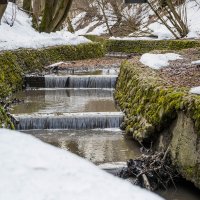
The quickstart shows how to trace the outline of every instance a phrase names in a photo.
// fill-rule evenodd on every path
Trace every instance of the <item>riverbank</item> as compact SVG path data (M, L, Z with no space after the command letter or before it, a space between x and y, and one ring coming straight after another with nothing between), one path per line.
M141 57L135 57L134 59L127 61L122 64L116 88L115 97L122 110L126 115L122 128L124 128L127 134L134 136L132 137L140 142L148 141L157 144L158 149L167 149L169 147L173 161L177 166L180 172L186 179L191 181L198 187L200 187L199 164L199 154L198 156L199 146L200 118L200 97L189 93L191 86L189 79L195 78L199 72L198 69L188 67L192 60L198 60L199 56L198 50L186 50L178 52L183 58L183 60L171 61L169 66L159 70L154 70L144 65L139 61ZM190 57L188 53L192 51L197 53L192 55ZM196 86L200 83L194 81L192 86ZM190 75L192 70L194 76ZM169 74L174 72L174 76ZM179 69L179 73L175 73Z

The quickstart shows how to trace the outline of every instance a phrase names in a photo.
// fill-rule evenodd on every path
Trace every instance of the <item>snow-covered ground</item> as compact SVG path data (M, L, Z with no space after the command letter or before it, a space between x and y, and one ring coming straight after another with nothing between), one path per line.
M189 93L194 94L196 94L200 95L200 86L196 87L194 87L190 89Z
M5 200L67 200L120 200L124 199L129 200L158 200L163 199L156 195L140 188L132 185L129 183L106 173L87 161L71 153L44 143L32 136L4 129L0 129L0 199Z
M14 5L15 4L9 3L5 13L2 19L0 27L0 51L3 50L15 49L22 48L40 48L49 46L62 45L76 45L78 44L90 42L89 40L88 40L84 37L73 34L65 30L59 31L55 33L40 33L34 30L32 26L31 18L25 13L17 9L16 18L16 19L13 26L8 25L7 22L10 23L12 18L13 10L15 10Z
M182 59L180 55L174 53L158 54L156 54L146 53L142 55L140 59L141 60L139 61L145 65L149 66L151 68L156 69L160 69L169 65L169 61L177 60L178 59Z

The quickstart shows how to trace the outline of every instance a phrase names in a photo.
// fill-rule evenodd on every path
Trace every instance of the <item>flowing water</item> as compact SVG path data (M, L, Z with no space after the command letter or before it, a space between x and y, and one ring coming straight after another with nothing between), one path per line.
M70 151L93 162L93 163L98 164L112 162L124 162L131 158L139 156L141 154L139 150L139 145L132 140L125 138L122 133L119 129L103 130L95 129L97 130L37 130L39 131L34 130L30 130L25 132L33 135L42 140L53 145Z
M89 160L97 165L102 164L116 162L125 162L129 159L137 158L141 154L139 145L131 139L125 137L120 129L120 125L123 119L123 113L117 108L113 99L113 93L117 77L118 68L109 69L81 68L73 69L59 71L55 74L40 77L31 75L26 77L26 84L29 89L16 93L14 98L23 99L24 102L13 106L11 112L16 128L21 131L33 135L41 140L50 144L69 151ZM179 183L176 190L173 188L169 188L168 191L158 191L157 193L169 200L195 200L200 199L199 190L194 189L194 187Z

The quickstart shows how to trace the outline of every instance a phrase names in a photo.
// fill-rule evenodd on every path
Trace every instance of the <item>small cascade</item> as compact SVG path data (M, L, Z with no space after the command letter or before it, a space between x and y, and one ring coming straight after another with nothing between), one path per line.
M48 88L114 88L116 83L117 76L115 75L107 75L89 76L84 75L82 76L45 76L45 87Z
M98 129L113 128L119 128L121 123L122 123L123 117L123 113L119 112L111 112L105 113L107 112L97 113L92 113L88 112L90 113L71 113L59 114L47 114L39 115L41 114L33 115L13 115L13 123L14 123L17 130L43 129L95 129L100 128Z
M29 88L24 95L26 100L23 105L16 106L12 116L13 118L13 122L17 130L62 129L70 130L71 129L77 130L92 129L119 128L123 120L123 113L118 111L114 104L113 97L113 93L116 83L119 70L118 68L103 68L100 70L91 68L85 69L73 69L73 75L68 72L67 70L62 72L58 70L56 74L42 75L33 74L25 76L25 82L26 88Z

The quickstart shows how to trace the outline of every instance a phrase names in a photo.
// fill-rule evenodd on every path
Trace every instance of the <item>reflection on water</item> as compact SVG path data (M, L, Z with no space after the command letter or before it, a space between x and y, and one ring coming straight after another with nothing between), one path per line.
M161 195L163 197L167 200L199 200L200 198L200 191L194 187L191 183L186 182L182 180L181 182L176 183L176 188L172 187L167 190L157 191L157 194Z
M40 131L29 131L27 132L33 134L37 137L45 142L49 143L53 145L70 151L95 163L115 162L122 161L126 161L131 158L137 158L140 154L138 145L133 142L133 140L127 139L124 137L121 131L91 130L82 130L78 131L70 130L72 131L66 130L42 130Z
M11 113L13 114L46 113L50 113L57 112L55 113L70 112L109 112L118 111L114 103L113 98L113 90L93 89L86 90L80 89L75 90L69 89L56 89L52 90L27 90L16 93L14 97L20 99L24 99L24 103L19 104L12 107Z

